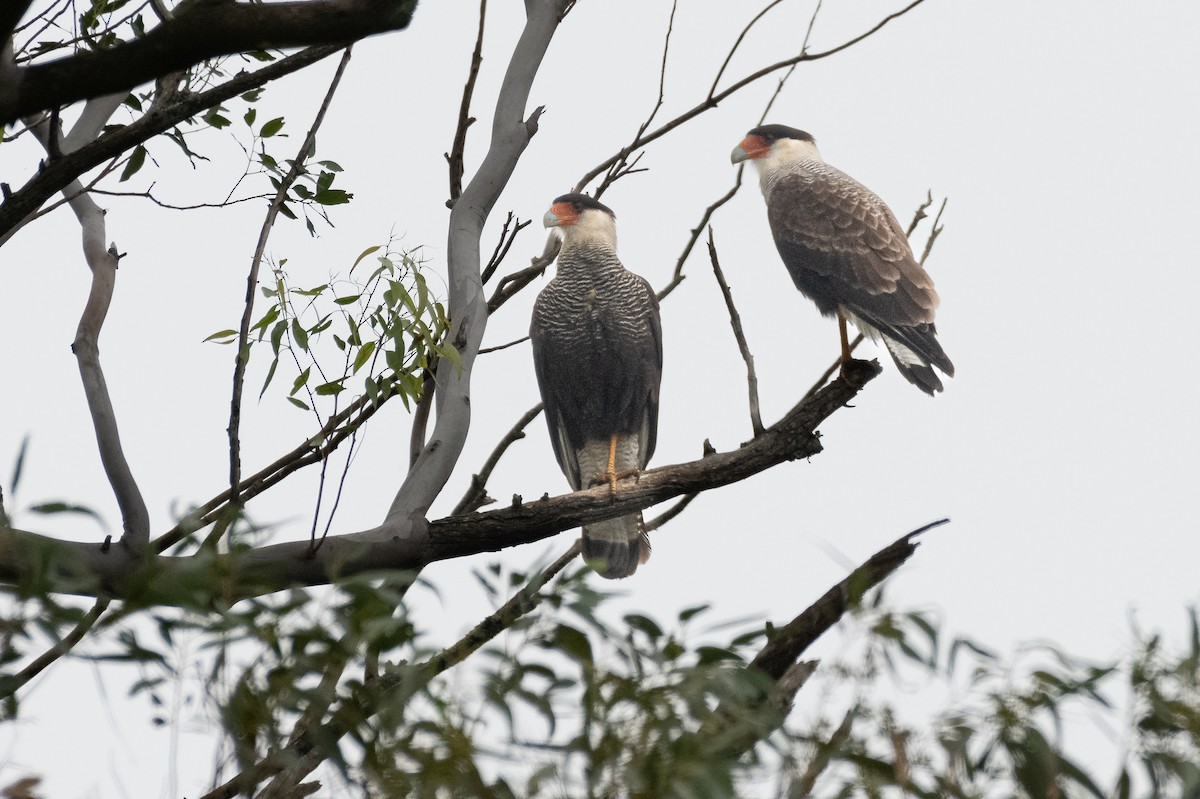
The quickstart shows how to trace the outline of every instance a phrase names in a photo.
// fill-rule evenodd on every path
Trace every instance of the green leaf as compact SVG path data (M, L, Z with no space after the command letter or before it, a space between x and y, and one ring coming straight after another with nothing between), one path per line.
M69 514L75 514L87 516L93 519L107 532L108 527L104 520L97 512L86 506L71 504L60 501L52 501L29 507L30 512L46 515Z
M142 145L138 145L133 151L122 172L118 182L124 182L141 169L144 163L147 152L146 148Z
M259 135L262 138L268 138L274 136L281 130L284 125L284 117L277 117L265 123L260 130Z
M653 620L646 616L639 614L627 614L624 619L626 623L632 628L641 632L647 636L651 641L655 641L663 635L663 631Z
M349 203L353 197L353 194L337 189L319 189L315 195L315 201L319 204L329 206Z
M332 381L316 387L315 391L316 395L325 396L335 395L345 390L345 388L340 381Z
M306 411L311 410L310 406L306 403L300 399L295 397L289 396L287 400L299 408Z
M203 339L204 342L213 341L218 341L218 343L227 344L231 343L238 337L238 331L231 329L224 329L216 332Z
M303 351L308 351L308 333L300 323L298 318L293 318L291 322L291 332L296 345Z
M337 305L348 305L353 304L359 301L361 294L357 294L353 295L350 295L339 297L334 300Z
M9 484L9 490L14 495L20 482L23 470L24 463L28 448L30 438L27 433L22 439L14 464Z
M356 373L371 359L376 347L376 341L368 341L360 348L353 362L353 372Z
M310 376L311 370L311 366L304 369L297 377L294 381L289 397L297 393L307 382Z
M205 113L202 117L204 121L213 127L219 129L227 127L232 124L230 120L219 113L221 106L216 106Z
M247 126L252 126L256 118L256 108L249 108L246 112L243 118Z
M351 267L351 271L366 257L381 249L381 245L374 245L365 249L355 260Z

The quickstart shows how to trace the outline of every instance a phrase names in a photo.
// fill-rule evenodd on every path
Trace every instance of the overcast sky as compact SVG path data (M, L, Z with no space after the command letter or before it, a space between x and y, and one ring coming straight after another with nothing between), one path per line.
M1200 4L1186 2L928 2L860 45L797 70L768 119L812 132L826 160L873 188L906 223L927 192L950 201L928 266L942 298L937 328L958 373L933 400L906 383L883 352L884 374L822 428L825 453L704 496L653 538L654 558L620 588L630 604L661 616L709 600L723 617L791 618L865 557L908 530L948 515L888 589L897 606L936 609L948 627L1008 652L1018 640L1046 639L1098 660L1116 655L1130 639L1130 620L1178 639L1197 590L1196 451L1200 449L1200 390L1192 331L1200 279L1194 240L1200 215L1200 123L1193 94L1200 71ZM207 499L225 483L230 350L201 340L236 323L262 203L188 214L160 210L139 199L99 198L124 259L101 351L129 458L160 532L176 509ZM424 3L409 30L360 44L318 142L318 157L339 161L354 204L333 210L336 226L313 241L296 223L276 230L269 253L288 260L298 285L318 283L394 232L442 275L447 197L445 165L474 31L475 3ZM57 498L94 506L118 529L120 520L98 464L70 347L88 283L73 215L63 209L25 228L0 254L0 340L5 341L0 477L5 481L23 435L32 441L17 505ZM504 271L522 268L546 240L538 221L553 198L626 142L654 103L669 2L584 0L555 37L530 101L548 109L486 231L488 251L507 209L535 222L516 243ZM60 663L28 690L20 723L0 728L0 785L31 771L45 776L47 796L193 795L210 769L207 742L192 712L182 708L175 733L150 727L151 707L123 699L136 674ZM732 185L729 151L756 121L775 84L769 78L648 148L641 173L618 182L603 198L617 213L622 260L661 288L704 208ZM754 179L714 220L716 241L757 363L765 422L776 421L838 355L836 328L795 291L772 243ZM700 247L686 266L687 280L663 305L665 363L655 466L694 459L706 438L725 451L750 437L743 368L712 273ZM479 359L474 382L475 423L458 471L432 514L447 514L500 436L538 399L527 344ZM750 6L683 1L676 16L662 121L699 102ZM368 432L333 531L348 532L379 523L404 472L408 419L394 402ZM220 200L241 169L237 146L218 136L205 141L212 162L193 171L172 145L154 142L156 194L179 203ZM427 569L442 594L416 593L430 644L452 641L489 609L469 572L491 560L483 557ZM468 177L484 152L494 94L523 19L513 3L493 4L467 156ZM489 488L497 499L566 491L540 418L508 455ZM307 434L307 419L274 392L247 410L244 463L254 469ZM784 2L734 59L725 83L797 51L814 3ZM327 84L335 59L269 89L258 119L285 113L295 149ZM841 44L902 3L826 1L810 41L813 52ZM259 521L281 523L280 538L303 538L316 475L304 474L249 508ZM540 282L490 320L485 346L523 336ZM0 156L0 180L19 186L38 156L7 145ZM24 526L96 541L104 532L84 520L50 524L24 516ZM525 564L568 547L574 533L505 554L506 563Z

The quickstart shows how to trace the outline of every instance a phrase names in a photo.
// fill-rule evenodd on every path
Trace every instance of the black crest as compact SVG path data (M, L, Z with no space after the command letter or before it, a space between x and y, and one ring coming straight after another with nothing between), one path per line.
M749 130L748 135L758 136L770 145L781 139L792 139L816 143L812 135L804 131L784 125L774 124L768 124Z
M553 204L568 203L572 205L577 212L581 212L585 209L590 209L599 210L611 216L615 219L615 214L611 209L590 196L580 193L570 193L559 196L553 200Z

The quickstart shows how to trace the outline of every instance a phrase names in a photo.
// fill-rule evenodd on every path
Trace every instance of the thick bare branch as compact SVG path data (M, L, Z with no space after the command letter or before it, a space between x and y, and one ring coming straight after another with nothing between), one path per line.
M154 105L148 113L129 125L112 130L90 144L56 158L48 160L24 186L8 195L0 205L0 246L36 212L45 201L68 186L86 172L216 104L303 68L345 48L338 46L321 46L306 49L250 73L241 73L220 85L201 93L178 93L172 101Z
M52 61L17 68L15 88L10 97L0 96L0 125L6 125L25 115L112 93L126 91L168 73L191 67L208 59L240 52L334 44L342 47L370 35L408 27L417 0L303 0L275 3L240 3L229 0L185 0L175 7L170 18L142 36L103 50L87 51Z
M481 280L480 241L484 224L524 150L536 132L541 107L525 118L529 91L566 6L566 0L536 0L527 3L527 22L516 44L497 99L489 149L474 177L451 209L447 247L449 316L453 320L447 341L458 353L457 363L441 358L436 371L437 422L419 458L409 471L388 512L378 538L386 540L399 536L410 540L424 537L426 512L444 486L458 460L470 423L470 384L474 362L486 327L488 311Z
M917 549L916 537L949 521L941 519L910 532L875 554L784 626L775 628L767 642L745 669L769 678L770 687L757 696L752 696L733 704L722 704L701 728L699 735L709 749L722 757L736 757L770 734L786 717L796 693L813 671L815 664L796 662L806 649L839 621L846 612L857 606L864 594L896 571Z
M147 507L124 454L115 414L99 359L99 336L114 292L119 256L115 247L105 247L106 230L105 215L77 181L66 188L71 197L69 204L81 226L84 257L92 275L91 287L72 347L76 358L97 441L100 458L121 513L123 527L122 546L131 553L141 553L149 542L149 516ZM29 120L27 124L49 153L63 139L56 118ZM91 115L85 125L93 125L97 115Z
M831 588L817 601L785 625L776 629L768 642L748 666L776 680L780 679L806 649L838 621L846 611L858 604L865 592L877 585L907 561L918 545L914 539L932 529L947 523L949 519L941 519L912 531L876 553L847 577Z
M315 553L306 541L278 544L221 556L208 550L189 557L160 557L132 576L111 549L57 540L15 529L0 529L0 582L16 582L39 574L57 591L93 595L103 589L113 595L166 604L206 605L218 596L227 602L299 585L319 585L364 572L415 570L430 562L473 555L537 541L582 524L628 514L675 497L705 491L748 478L785 461L811 457L823 449L815 430L824 419L846 405L881 369L875 362L853 361L846 365L846 374L799 404L761 435L734 451L707 455L698 460L644 472L637 481L622 482L614 495L607 485L523 504L517 497L509 507L483 513L453 516L429 523L427 535L386 537L388 527L327 538ZM52 575L43 575L48 557L57 567Z

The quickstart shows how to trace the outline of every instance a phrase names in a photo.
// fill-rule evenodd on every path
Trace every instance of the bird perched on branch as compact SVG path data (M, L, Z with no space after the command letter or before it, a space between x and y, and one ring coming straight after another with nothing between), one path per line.
M752 129L730 155L733 164L752 159L757 166L775 244L798 290L815 303L824 316L838 316L843 365L851 359L846 323L851 321L865 337L884 343L904 377L930 396L944 388L933 367L952 377L955 369L937 339L934 318L939 299L930 276L914 258L906 236L895 216L878 196L852 178L823 161L811 134L782 125L765 125Z
M553 449L562 470L574 490L607 483L615 493L617 481L644 469L655 448L662 357L661 325L657 297L646 280L626 269L616 255L615 215L609 208L584 194L574 193L557 197L543 219L545 226L559 229L562 239L556 274L535 301L530 333L534 363ZM604 578L628 577L649 557L650 549L640 512L582 526L582 553Z

